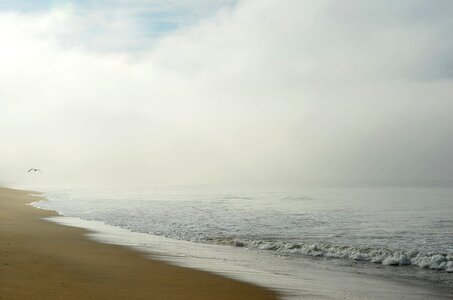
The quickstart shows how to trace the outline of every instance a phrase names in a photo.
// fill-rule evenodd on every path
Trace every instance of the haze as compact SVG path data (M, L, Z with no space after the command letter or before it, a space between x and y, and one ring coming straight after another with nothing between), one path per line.
M413 181L453 180L453 32L453 1L295 1L260 0L238 1L138 1L28 1L0 2L0 184L27 184L36 182L49 184L118 183L156 184L350 182ZM28 168L40 168L44 174L26 174Z

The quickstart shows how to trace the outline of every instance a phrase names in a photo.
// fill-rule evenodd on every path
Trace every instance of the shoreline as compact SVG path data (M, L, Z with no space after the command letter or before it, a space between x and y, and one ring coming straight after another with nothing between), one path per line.
M85 229L64 226L43 220L42 218L57 216L57 212L41 210L27 204L36 201L36 197L28 195L33 192L0 187L0 299L7 299L277 299L278 294L268 289L207 272L173 265L147 257L142 253L122 246L99 243L85 236L89 231Z

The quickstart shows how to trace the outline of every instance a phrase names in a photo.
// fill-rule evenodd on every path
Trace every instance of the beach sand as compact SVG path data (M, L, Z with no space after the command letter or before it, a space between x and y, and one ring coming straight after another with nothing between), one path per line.
M270 290L202 271L172 265L159 261L146 258L140 253L121 246L103 244L90 240L84 236L88 232L84 229L62 226L40 219L45 217L56 216L54 212L39 210L26 204L36 200L37 198L27 195L31 192L0 188L0 299L277 299L277 294Z

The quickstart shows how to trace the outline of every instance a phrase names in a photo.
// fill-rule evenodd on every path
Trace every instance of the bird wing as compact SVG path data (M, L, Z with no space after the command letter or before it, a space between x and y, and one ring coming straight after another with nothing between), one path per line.
M33 170L34 169L30 169L29 168L28 173Z

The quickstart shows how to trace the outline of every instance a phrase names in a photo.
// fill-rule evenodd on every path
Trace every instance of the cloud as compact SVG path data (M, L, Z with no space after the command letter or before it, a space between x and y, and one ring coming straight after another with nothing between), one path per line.
M287 1L284 6L280 1L241 1L232 9L223 10L194 24L184 26L160 36L140 52L127 50L123 43L134 43L145 35L136 20L119 18L119 37L131 37L117 40L103 31L87 36L82 22L90 22L96 11L65 19L58 11L36 14L0 14L0 39L5 46L0 49L0 103L0 134L3 144L0 154L1 180L5 182L27 182L21 172L31 166L46 170L43 180L49 183L116 182L145 183L278 182L432 180L452 180L453 127L449 114L452 109L452 79L447 67L452 64L451 20L444 12L452 8L449 2L439 1L435 11L423 1L391 2L351 1ZM107 50L85 46L98 38L109 40ZM148 7L148 2L136 1L136 5Z

